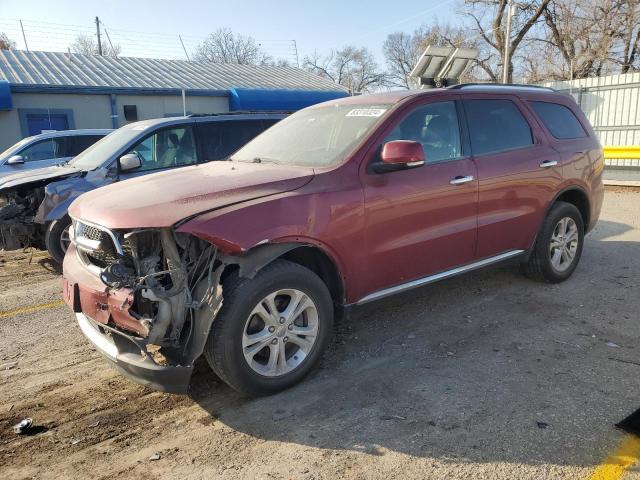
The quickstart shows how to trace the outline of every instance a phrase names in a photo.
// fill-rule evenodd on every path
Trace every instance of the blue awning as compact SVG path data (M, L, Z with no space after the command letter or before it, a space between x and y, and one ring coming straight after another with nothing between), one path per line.
M266 89L243 89L235 88L230 90L229 99L229 111L294 111L322 102L345 97L349 94L343 91L302 90Z
M5 80L0 80L0 110L12 110L13 106L9 82Z

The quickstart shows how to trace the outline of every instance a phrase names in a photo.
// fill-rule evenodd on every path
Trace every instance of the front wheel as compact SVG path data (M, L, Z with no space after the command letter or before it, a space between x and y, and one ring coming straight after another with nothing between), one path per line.
M65 216L60 219L50 222L45 233L45 245L47 249L54 261L61 265L70 243L70 234L71 220L69 216Z
M570 277L577 266L581 256L584 239L584 225L582 217L579 211L574 205L564 202L556 202L552 207L542 226L530 257L527 263L523 265L525 273L531 278L551 283L559 283Z
M333 325L333 305L327 286L314 272L300 265L284 260L277 260L258 272L253 279L241 278L234 274L223 283L223 305L213 324L205 351L207 360L214 372L231 387L244 394L252 396L270 394L288 388L301 380L318 362L330 339Z

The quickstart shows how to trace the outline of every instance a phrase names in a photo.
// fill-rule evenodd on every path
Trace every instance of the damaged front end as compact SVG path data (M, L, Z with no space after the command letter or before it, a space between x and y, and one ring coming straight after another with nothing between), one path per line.
M202 353L214 318L222 303L221 275L227 263L226 258L215 246L188 234L177 233L171 228L162 228L115 231L74 219L71 234L72 244L64 262L64 298L75 312L82 331L101 353L111 360L122 373L136 381L156 389L183 394L188 388L194 362Z
M0 191L0 250L10 251L31 246L42 248L44 244L44 227L35 222L36 213L44 197L44 186L35 187L31 186L22 188L18 187Z

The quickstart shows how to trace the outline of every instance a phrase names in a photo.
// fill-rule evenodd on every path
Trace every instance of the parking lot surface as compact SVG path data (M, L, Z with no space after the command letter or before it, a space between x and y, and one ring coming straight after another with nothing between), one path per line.
M582 260L572 278L560 285L544 285L522 277L516 266L502 266L451 279L356 309L337 325L334 340L319 369L297 387L266 399L244 399L214 378L205 364L199 365L191 395L179 396L154 392L118 376L86 342L68 309L60 303L60 279L43 252L0 255L0 478L168 478L185 479L238 478L313 479L500 478L505 479L588 478L626 437L613 425L640 406L640 191L608 190L598 227L587 237ZM12 426L24 417L34 418L31 435L15 435ZM640 478L638 466L626 470L623 479Z

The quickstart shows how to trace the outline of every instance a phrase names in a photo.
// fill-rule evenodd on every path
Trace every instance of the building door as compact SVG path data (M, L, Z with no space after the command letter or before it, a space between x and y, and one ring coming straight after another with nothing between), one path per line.
M39 134L44 130L69 130L69 124L67 114L49 114L46 113L42 114L26 114L28 134L30 136Z

